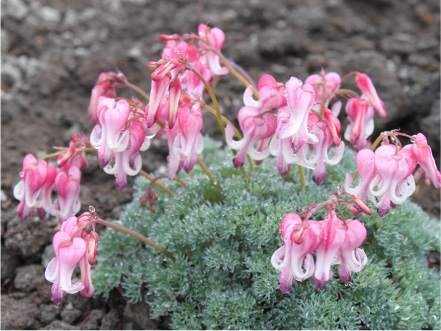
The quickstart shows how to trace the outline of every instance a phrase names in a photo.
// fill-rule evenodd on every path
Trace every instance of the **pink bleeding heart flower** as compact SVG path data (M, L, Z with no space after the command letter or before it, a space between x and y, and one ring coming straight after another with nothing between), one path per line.
M256 150L254 145L261 140L272 136L275 132L277 125L277 120L275 115L270 113L261 114L259 109L249 106L245 106L239 111L238 118L239 124L244 136L242 140L238 141L233 141L234 129L232 125L228 124L225 131L225 135L226 141L229 147L236 150L240 150L233 161L235 168L242 166L248 153L253 160L262 160L269 156L270 152L268 147L260 151Z
M171 80L170 76L166 75L163 79L158 81L152 80L152 82L150 94L150 98L148 112L146 112L146 122L148 128L152 127L155 121L156 113L159 107L164 94L168 88Z
M57 215L60 222L75 214L80 210L81 206L79 199L81 173L78 167L70 166L67 173L63 172L58 173L55 180L55 184L54 188L58 195L53 205L53 212Z
M313 135L315 136L318 142L313 144L305 144L302 152L304 156L302 165L313 169L313 180L319 186L322 182L326 173L326 168L325 164L334 165L340 161L344 153L344 144L339 137L341 125L339 121L332 113L329 109L325 109L324 113L325 115L322 121L316 113L311 113L308 119L308 127ZM334 150L334 154L331 159L327 153L333 144L337 145ZM312 149L312 153L309 153L309 149Z
M375 166L377 173L369 185L369 191L374 204L376 205L379 216L382 217L387 214L392 203L398 205L404 202L415 190L415 183L412 174L416 167L417 161L413 154L410 144L399 150L395 145L387 144L376 149L374 157Z
M368 144L367 138L371 135L374 129L374 123L373 119L374 115L374 110L372 106L365 100L360 99L356 98L351 98L347 103L346 107L346 111L350 122L346 129L345 134L345 139L351 142L351 143L356 150L364 149Z
M316 105L313 106L313 109L319 112L322 107L327 108L330 101L336 97L333 93L338 90L341 84L341 78L339 74L334 72L330 72L326 74L323 69L320 75L315 74L310 76L305 80L305 84L309 84L313 86L315 93L315 99Z
M120 72L117 73L113 72L104 72L100 74L98 79L92 91L91 97L88 109L89 117L93 123L97 123L98 118L97 115L98 102L100 97L112 98L116 98L116 88L118 84L123 84L127 81L125 76Z
M347 229L343 221L337 218L335 212L331 211L326 217L322 224L322 234L320 242L316 250L316 263L315 272L313 278L314 283L319 291L327 282L329 282L332 278L331 265L333 264L340 248L346 239Z
M351 220L346 220L347 231L346 238L339 250L339 255L341 260L338 271L338 274L341 280L346 284L350 282L352 273L361 271L367 263L367 257L363 249L358 248L365 241L367 234L365 227L359 220Z
M199 44L201 51L203 54L201 57L205 60L206 64L210 69L213 75L225 75L229 73L228 68L221 66L219 56L212 50L209 48L213 48L219 51L222 49L225 39L225 35L223 31L217 27L211 28L204 24L200 24L198 28L198 33L200 40Z
M126 100L121 100L117 101L114 99L104 98L100 100L98 108L98 115L99 123L94 128L91 134L90 140L93 146L98 149L98 154L100 166L102 169L112 161L113 153L122 151L126 149L129 143L129 132L125 128L128 119L130 114L130 106Z
M53 238L53 246L56 257L50 261L46 269L45 276L47 280L53 283L52 290L52 294L55 305L58 306L64 298L67 293L72 294L82 291L85 287L83 283L80 282L72 284L71 280L73 272L76 266L86 254L86 242L81 238L75 237L71 238L74 232L70 232L58 231ZM64 222L76 222L76 217L71 217Z
M441 175L439 170L437 169L435 161L430 147L427 143L427 139L422 133L418 133L415 138L415 143L411 147L412 152L414 157L418 162L425 173L427 177L437 189L441 189Z
M191 107L185 106L180 109L177 116L177 121L175 125L172 129L166 128L165 131L167 135L169 150L168 162L169 168L168 178L171 180L179 173L182 168L188 173L193 169L198 154L202 153L204 147L203 142L203 138L200 132L203 124L202 113L199 103L195 103Z
M58 173L56 168L48 165L47 170L47 178L45 182L38 197L38 204L39 208L37 210L39 214L40 218L44 218L47 213L53 215L55 214L53 210L52 195L53 186L55 182L56 177Z
M386 115L386 110L384 106L384 102L380 99L374 86L370 78L365 74L359 72L355 72L356 80L356 85L362 91L361 99L366 101L370 103L374 109L377 114L382 118L386 118L387 114Z
M286 176L288 173L292 164L304 165L302 160L304 156L302 147L304 146L305 142L313 143L318 141L316 141L309 139L307 133L301 128L296 136L279 139L277 134L273 136L269 146L269 148L271 155L278 157L277 164L278 170L282 177ZM277 121L278 125L276 131L278 133L284 130L286 123L291 119L291 112L288 107L284 107L277 110Z
M21 219L24 220L30 216L35 208L46 208L47 210L51 210L52 204L46 198L53 185L53 175L56 170L53 166L49 166L44 160L38 161L33 155L29 154L24 157L22 172L20 174L22 179L14 188L13 194L16 199L20 201L17 211ZM39 210L40 216L45 214L43 210Z
M88 167L88 161L86 157L86 152L77 150L88 146L92 146L88 138L82 134L76 134L72 135L72 139L69 144L69 149L68 147L67 152L61 155L57 159L57 166L61 169L66 172L67 170L62 168L67 166L68 168L72 164L80 168L85 169Z
M139 120L133 120L127 130L129 138L129 142L125 150L113 153L115 161L110 163L103 169L106 173L115 175L116 179L116 186L119 191L124 191L127 186L127 176L134 176L138 174L142 166L142 158L139 152L147 150L150 145L150 140L146 137L143 123Z
M245 106L251 106L257 108L262 112L272 108L276 108L276 109L284 107L287 103L285 95L286 89L283 83L277 82L273 76L266 74L259 79L258 84L258 88L259 100L255 100L253 97L253 90L251 86L247 87L243 99Z
M303 222L297 214L292 213L287 215L283 218L281 227L284 246L280 247L272 256L271 261L273 267L282 272L280 280L280 288L284 294L288 293L291 289L291 287L295 280L302 281L310 277L314 272L314 261L311 253L316 249L319 244L321 235L321 225L315 221L307 221ZM280 259L284 257L283 263Z
M290 119L286 123L283 129L279 129L277 136L280 140L289 137L296 136L301 129L309 135L307 127L308 119L309 114L312 108L315 97L315 93L313 87L307 83L302 87L302 82L298 79L292 76L289 81L286 83L287 105L291 112Z
M356 158L356 165L359 176L360 177L358 185L354 188L350 188L353 184L353 177L351 173L346 173L345 184L345 190L349 193L358 197L362 202L366 204L367 200L367 196L369 191L369 186L372 181L376 175L376 170L374 158L375 154L372 150L368 149L362 149L357 153ZM355 208L358 209L356 205Z

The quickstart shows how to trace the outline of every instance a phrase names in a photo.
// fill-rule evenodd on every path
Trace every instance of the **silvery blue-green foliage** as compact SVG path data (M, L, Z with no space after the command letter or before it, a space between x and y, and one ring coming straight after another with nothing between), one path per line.
M93 279L96 290L106 296L114 286L121 286L131 301L146 300L151 306L151 316L172 315L171 328L178 329L356 329L363 327L374 329L416 329L427 328L440 329L440 280L438 271L428 267L425 255L430 250L440 251L440 223L431 219L416 205L409 201L381 219L376 215L362 217L369 234L363 246L369 260L363 271L353 275L353 281L346 286L336 277L318 292L310 280L295 283L291 292L284 296L279 289L279 273L271 266L270 257L282 243L278 227L284 215L291 212L301 213L301 207L323 201L342 183L346 172L354 170L354 153L348 151L339 166L329 167L323 184L319 188L313 183L307 170L307 186L305 190L300 189L297 167L293 167L287 180L278 174L274 159L267 160L252 173L248 170L250 180L244 179L238 170L233 168L231 151L220 150L220 144L205 139L206 148L203 157L221 188L223 199L215 192L206 176L198 169L194 169L192 177L181 175L187 184L185 188L174 182L165 183L176 193L173 199L158 190L157 213L153 214L146 208L140 207L140 198L149 183L141 177L136 181L137 192L132 203L127 206L118 223L139 232L173 253L176 258L175 263L149 247L123 233L108 228L99 245L99 268ZM322 211L316 215L316 219L325 216Z

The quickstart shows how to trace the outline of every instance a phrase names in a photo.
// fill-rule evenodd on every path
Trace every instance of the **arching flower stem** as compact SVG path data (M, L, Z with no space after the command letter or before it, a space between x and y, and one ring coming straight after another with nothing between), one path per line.
M97 218L93 220L95 223L100 224L104 226L112 228L118 231L123 232L140 240L165 255L169 258L174 262L176 261L174 257L171 252L168 251L164 248L156 244L152 241L139 233L116 224Z

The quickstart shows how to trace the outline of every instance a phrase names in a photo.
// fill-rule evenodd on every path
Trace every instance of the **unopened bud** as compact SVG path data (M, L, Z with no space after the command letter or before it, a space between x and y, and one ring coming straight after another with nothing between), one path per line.
M159 36L159 41L162 42L167 42L169 40L178 40L180 39L180 35L179 34L165 35L166 34Z
M365 203L358 198L357 196L353 195L351 195L351 198L354 203L361 208L362 211L368 215L372 215L372 213Z
M88 250L87 255L88 253L88 261L90 265L93 265L96 261L97 247L98 235L95 231L91 231L89 235L88 236L89 241Z
M348 203L349 204L345 204L346 208L355 215L359 214L359 212L355 207Z

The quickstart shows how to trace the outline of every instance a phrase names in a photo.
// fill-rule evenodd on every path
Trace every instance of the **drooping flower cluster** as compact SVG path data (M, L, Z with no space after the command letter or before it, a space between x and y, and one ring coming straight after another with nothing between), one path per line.
M54 235L53 242L53 246L56 257L51 260L46 269L45 276L47 280L53 283L52 290L52 295L55 305L58 306L67 294L72 294L80 292L83 297L88 298L92 297L94 290L91 278L90 267L96 262L97 245L98 235L94 230L94 225L92 222L94 216L89 213L84 213L79 218L72 216L64 221L61 225L61 229ZM72 285L72 277L74 270L79 263L81 274L81 281Z
M14 187L14 197L20 202L17 208L18 214L23 221L30 216L35 208L42 219L48 214L58 217L60 222L80 211L80 203L78 198L80 190L81 168L87 168L88 163L83 152L76 149L90 145L86 137L79 135L74 135L66 152L57 158L58 169L50 165L45 160L37 160L33 155L29 154L24 158L22 172L20 173L22 180ZM58 192L56 199L52 202L52 191Z
M272 266L281 272L280 281L280 289L285 294L290 291L295 281L303 281L311 277L318 291L333 278L332 265L339 264L338 273L341 280L346 284L351 281L353 273L361 271L368 261L363 249L359 248L366 238L367 233L363 224L357 220L349 220L343 221L336 217L335 210L328 211L324 221L307 220L303 221L298 214L290 213L283 218L280 229L284 245L275 251L271 259Z
M144 114L138 112L134 106L133 109L125 99L117 101L111 98L101 98L97 109L98 123L94 128L91 135L91 142L98 150L98 154L100 166L106 173L115 175L117 188L122 191L127 187L127 175L134 176L138 174L142 166L142 159L139 152L147 150L150 145L150 140L146 136L146 132Z
M359 197L365 204L368 197L377 208L378 213L381 218L389 212L390 207L394 208L398 205L402 204L415 190L415 181L413 175L417 165L419 164L427 177L438 190L441 186L441 174L437 168L430 148L424 135L420 133L410 138L415 142L402 147L393 131L392 136L396 144L391 144L387 135L384 137L382 145L374 151L367 149L363 149L359 151L356 157L357 170L359 174L360 178L358 185L354 188L350 187L353 185L353 177L351 173L346 174L345 187L346 191Z
M386 118L386 112L383 101L379 97L371 80L367 75L355 71L356 84L362 93L361 97L353 97L349 99L346 105L346 111L348 116L349 122L345 132L345 139L349 141L357 151L369 145L367 138L373 133L374 127L374 122L373 118L375 113L382 118Z
M340 104L333 108L336 114L325 106L335 96L331 93L339 87L339 76L333 72L324 77L329 80L329 85L323 84L315 87L308 83L303 84L299 79L292 77L286 84L278 83L272 76L266 75L262 76L258 85L258 93L261 98L257 101L252 98L252 88L248 87L244 94L245 107L240 110L238 117L240 126L244 134L244 138L240 141L233 141L234 130L231 124L227 125L226 132L226 142L233 149L240 150L233 162L236 167L241 166L248 154L255 160L261 161L271 154L277 157L277 166L281 175L286 176L292 164L296 164L313 169L313 179L319 185L323 180L326 170L325 163L332 164L338 163L343 155L344 145L340 137L341 125L336 116ZM335 144L334 157L328 157L328 150ZM317 109L318 101L322 105L318 113ZM315 77L311 76L309 80L315 83Z

